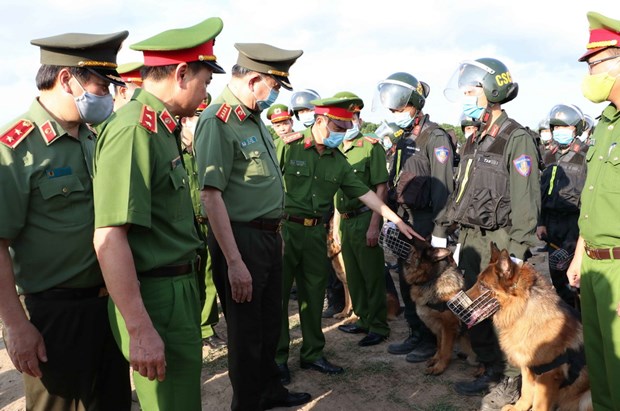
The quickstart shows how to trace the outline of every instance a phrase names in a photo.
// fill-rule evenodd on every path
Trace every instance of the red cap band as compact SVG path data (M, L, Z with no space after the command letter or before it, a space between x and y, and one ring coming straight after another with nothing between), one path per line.
M620 33L606 29L600 28L602 29L595 29L590 31L590 37L589 42L587 46L588 49L594 48L614 46L618 46L620 42Z
M338 120L351 121L353 116L353 112L343 108L331 106L316 106L314 110L316 114L321 115L325 115L331 118L337 119Z
M204 60L209 61L216 61L215 57L213 53L213 40L211 40L192 48L177 50L152 50L154 51L144 50L144 64L147 66L162 66L182 63L187 62L200 61Z

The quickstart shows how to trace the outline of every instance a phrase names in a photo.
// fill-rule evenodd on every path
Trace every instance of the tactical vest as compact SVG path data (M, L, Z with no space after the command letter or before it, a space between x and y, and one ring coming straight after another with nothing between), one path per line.
M437 124L428 120L428 115L425 115L422 121L417 121L411 134L402 139L398 142L395 161L395 198L398 203L413 210L428 209L431 205L431 174L430 161L427 155L426 147L433 131L439 128Z
M580 150L578 145L574 145L569 152L564 155L556 162L548 166L544 171L541 177L542 209L549 210L560 213L578 213L580 209L580 199L582 190L585 183L586 175L586 167L585 154Z
M517 128L523 128L520 124L511 119L507 119L501 126L495 137L488 136L480 147L473 141L469 139L463 148L459 173L457 185L447 203L446 220L457 222L463 226L476 227L491 230L511 226L510 215L511 207L510 196L509 171L506 166L505 149L511 135Z

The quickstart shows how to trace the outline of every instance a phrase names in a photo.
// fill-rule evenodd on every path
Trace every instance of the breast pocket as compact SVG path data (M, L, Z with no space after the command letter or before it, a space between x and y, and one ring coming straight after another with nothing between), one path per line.
M81 201L85 190L84 186L77 176L73 174L54 178L44 179L39 182L39 190L43 201L41 205L43 208L51 213L57 212L62 213L71 213L72 203Z
M359 176L363 175L366 170L368 166L368 159L364 158L351 165L355 174Z
M270 161L269 156L265 147L257 146L250 146L240 149L247 164L245 169L244 178L247 181L257 177L266 177L271 175L268 161Z
M185 169L181 166L177 166L169 171L169 177L172 187L170 195L167 197L166 202L168 211L173 220L177 220L186 216L186 214L191 207L191 202L189 190L189 178Z
M606 191L613 193L620 194L620 152L611 152L609 157L602 166L604 168L604 172L599 175L601 175L601 179L600 183L602 188Z

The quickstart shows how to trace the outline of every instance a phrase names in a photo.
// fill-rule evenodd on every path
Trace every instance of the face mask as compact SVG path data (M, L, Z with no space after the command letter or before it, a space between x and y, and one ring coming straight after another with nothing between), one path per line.
M557 142L560 145L566 145L570 144L574 137L573 136L573 130L567 128L563 128L561 129L557 129L553 130L553 140Z
M468 139L472 136L473 136L475 132L473 131L468 131L464 133L464 137L467 139Z
M382 139L382 144L385 150L388 151L394 145L389 137L385 137L387 138Z
M404 129L410 126L413 121L413 117L411 117L408 111L403 111L401 112L394 112L392 116L392 122L393 122L399 127L403 129Z
M357 136L359 132L359 129L357 125L355 123L352 128L348 129L345 133L344 138L344 140L351 140Z
M611 92L613 86L617 78L611 76L606 72L597 74L585 76L582 83L582 92L585 98L595 103L599 103L607 100Z
M339 146L342 142L345 136L346 132L341 132L329 131L329 136L323 140L323 144L328 147L333 148L335 148Z
M188 132L190 132L192 136L195 134L196 127L197 123L193 121L189 120L185 120L185 122L184 127L188 129Z
M275 89L276 88L271 88L268 97L264 100L258 100L257 98L257 105L259 109L261 111L269 108L276 100L279 94L279 90Z
M464 115L472 118L473 119L480 119L485 109L485 108L477 105L477 96L464 96L463 101L462 111Z
M84 92L82 95L74 98L75 103L81 119L84 123L93 124L97 124L102 122L110 116L113 110L114 103L113 100L113 96L109 93L103 96L96 95L85 90L78 80L76 80Z
M541 132L540 133L540 137L542 142L547 142L551 141L552 137L552 133L549 131L543 131Z
M300 113L298 117L299 117L299 121L306 127L309 127L313 125L315 121L314 112L312 111L307 111L309 112Z

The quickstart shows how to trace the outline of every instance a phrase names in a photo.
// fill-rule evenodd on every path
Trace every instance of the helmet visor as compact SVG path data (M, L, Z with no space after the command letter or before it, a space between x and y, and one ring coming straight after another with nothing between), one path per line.
M406 107L414 90L412 86L406 83L395 80L384 80L377 87L377 92L373 100L373 104L372 111L376 111L382 108L386 108L390 110L401 110Z
M461 102L463 97L464 96L475 87L482 87L485 76L495 73L495 71L489 67L476 61L463 61L453 74L446 87L444 90L444 95L450 102Z

